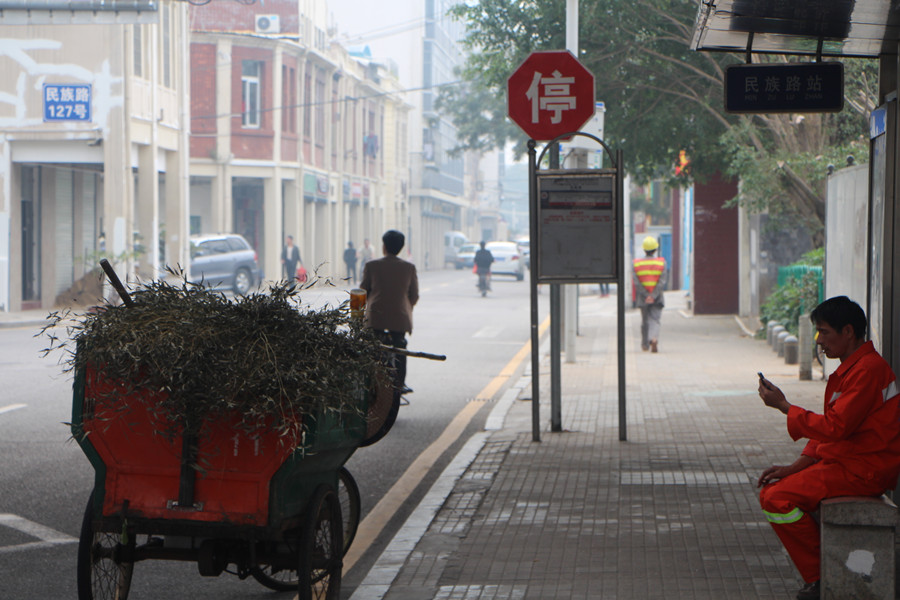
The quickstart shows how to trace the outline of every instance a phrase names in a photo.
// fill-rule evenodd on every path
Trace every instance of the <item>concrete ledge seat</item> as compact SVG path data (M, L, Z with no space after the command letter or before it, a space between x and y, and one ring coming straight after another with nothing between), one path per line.
M897 525L900 518L897 507L886 495L876 497L860 496L845 496L826 499L821 502L820 509L820 519L824 522L836 525L844 525L875 526L892 527Z
M822 501L819 512L821 539L821 600L871 599L880 600L895 598L896 565L894 539L899 517L897 506L886 496L876 497L853 496L832 498Z

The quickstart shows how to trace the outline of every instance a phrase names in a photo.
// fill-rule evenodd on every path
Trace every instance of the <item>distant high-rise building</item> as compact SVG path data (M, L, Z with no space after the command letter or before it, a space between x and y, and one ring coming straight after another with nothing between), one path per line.
M422 268L439 268L444 265L444 233L461 230L473 236L478 229L477 220L470 212L472 197L466 192L464 157L449 154L458 145L456 129L448 118L437 110L436 101L443 86L454 84L457 78L454 70L465 61L460 42L464 36L464 25L450 17L448 13L457 0L397 0L392 3L390 15L381 15L362 7L349 15L350 2L337 0L332 6L339 9L344 5L343 15L350 22L345 26L340 13L333 16L338 29L351 28L361 32L347 37L345 43L351 48L358 45L362 51L370 52L374 61L396 66L400 82L408 91L403 98L413 107L409 117L410 159L409 222L407 228L410 257Z

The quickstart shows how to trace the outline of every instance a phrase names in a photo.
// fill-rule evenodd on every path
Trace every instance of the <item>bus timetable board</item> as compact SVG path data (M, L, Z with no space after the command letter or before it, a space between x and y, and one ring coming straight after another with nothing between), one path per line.
M614 169L589 171L545 171L537 174L538 214L537 274L540 283L572 283L614 280L617 276L616 243L616 173Z

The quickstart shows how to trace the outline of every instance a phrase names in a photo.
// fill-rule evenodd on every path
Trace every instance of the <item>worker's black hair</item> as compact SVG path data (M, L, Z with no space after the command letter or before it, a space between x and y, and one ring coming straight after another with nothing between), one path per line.
M810 314L810 319L814 325L821 322L828 325L840 333L846 325L852 325L856 339L866 339L868 323L865 313L859 305L846 296L839 296L827 299L818 305Z

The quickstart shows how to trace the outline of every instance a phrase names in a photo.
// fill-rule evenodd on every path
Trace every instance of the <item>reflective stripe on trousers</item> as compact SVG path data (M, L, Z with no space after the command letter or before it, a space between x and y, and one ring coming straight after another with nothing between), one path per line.
M800 520L804 514L799 508L795 508L787 513L774 513L763 510L763 512L766 516L769 522L775 524L785 524L794 523Z

